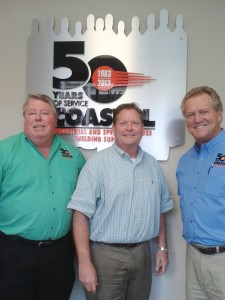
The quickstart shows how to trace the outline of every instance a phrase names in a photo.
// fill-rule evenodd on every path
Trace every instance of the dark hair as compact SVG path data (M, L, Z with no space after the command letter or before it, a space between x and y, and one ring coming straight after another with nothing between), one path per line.
M23 110L23 114L24 116L27 105L28 104L30 100L34 99L42 101L48 104L49 104L49 105L56 116L57 117L58 117L58 113L54 102L50 97L44 94L29 94L23 105L22 112Z
M220 97L214 89L207 86L202 86L191 89L188 93L187 91L187 93L183 99L181 105L181 110L184 117L185 115L184 107L187 100L192 97L203 94L207 94L211 97L212 101L213 109L214 107L215 111L223 111L223 105L221 101Z
M132 110L130 109L137 110L135 111L139 114L141 122L143 123L143 111L136 105L138 104L132 103L125 103L118 106L118 107L113 110L113 121L112 119L113 125L115 125L117 121L117 117L119 113L123 110Z

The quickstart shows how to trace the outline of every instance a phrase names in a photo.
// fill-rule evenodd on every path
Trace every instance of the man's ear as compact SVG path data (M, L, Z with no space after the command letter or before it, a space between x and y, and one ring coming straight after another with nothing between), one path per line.
M218 113L218 119L219 123L221 123L223 118L223 113L224 112L220 111Z

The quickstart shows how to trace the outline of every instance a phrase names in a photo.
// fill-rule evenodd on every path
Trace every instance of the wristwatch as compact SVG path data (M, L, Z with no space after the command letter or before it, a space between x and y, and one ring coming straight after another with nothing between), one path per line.
M169 247L158 246L158 249L162 251L165 251L167 254L169 251Z

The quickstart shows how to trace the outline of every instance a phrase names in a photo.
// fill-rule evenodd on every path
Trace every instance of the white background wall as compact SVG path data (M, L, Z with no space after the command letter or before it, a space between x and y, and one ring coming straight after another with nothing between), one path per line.
M56 31L59 31L61 18L68 17L72 25L76 21L80 21L85 26L88 14L94 14L96 18L104 18L107 13L112 14L115 25L121 20L126 23L126 31L130 26L133 16L139 16L142 33L146 27L146 19L149 13L155 14L157 23L159 19L159 13L161 9L167 9L169 14L169 26L172 31L175 27L175 17L180 14L184 16L184 28L188 36L188 56L187 89L201 85L209 85L216 89L225 103L225 91L224 87L225 73L225 1L221 0L120 0L0 0L0 139L19 132L23 129L23 120L21 110L26 94L26 43L31 31L32 19L37 18L40 22L40 30L44 31L47 16L53 15L56 20ZM161 277L153 277L151 300L185 300L184 287L185 257L185 244L181 236L182 228L179 207L179 200L176 194L177 188L175 173L178 160L182 153L192 146L193 140L187 132L185 145L177 148L171 149L168 161L160 162L162 168L165 174L176 203L176 208L168 216L168 239L171 250L170 255L170 265L166 274ZM84 299L80 285L77 281L70 300L80 300ZM84 151L85 156L89 158L94 152Z

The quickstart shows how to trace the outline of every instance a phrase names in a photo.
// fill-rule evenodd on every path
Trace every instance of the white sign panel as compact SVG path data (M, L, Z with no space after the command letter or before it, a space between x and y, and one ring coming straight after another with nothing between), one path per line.
M125 25L122 20L115 26L112 15L107 15L104 20L100 18L96 20L92 14L87 17L87 29L83 34L81 22L75 22L75 34L71 35L69 31L69 22L67 18L61 19L61 31L58 35L54 30L54 19L48 16L45 33L40 33L38 20L33 21L32 32L28 39L27 50L27 93L44 93L54 99L59 113L57 132L77 146L86 149L103 149L113 144L114 138L111 128L113 109L123 103L136 102L143 111L144 116L145 134L142 139L141 144L142 148L159 160L167 160L169 153L169 148L184 144L184 122L180 110L180 103L186 91L187 37L183 29L183 17L179 15L176 19L176 27L172 32L168 27L168 12L164 9L160 13L159 27L156 28L154 15L150 14L147 19L147 30L142 34L139 30L139 17L132 17L131 32L126 36L125 31Z

